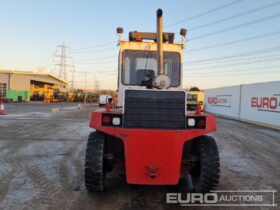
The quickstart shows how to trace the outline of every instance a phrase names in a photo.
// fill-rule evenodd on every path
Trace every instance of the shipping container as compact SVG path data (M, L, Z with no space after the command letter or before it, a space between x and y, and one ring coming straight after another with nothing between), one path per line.
M275 81L277 82L272 82L252 84L244 85L242 86L241 103L241 108L240 119L246 121L250 121L266 125L280 127L280 81Z
M240 86L228 86L230 87L226 87L210 89L205 90L205 111L208 112L213 113L224 116L230 117L235 119L239 119L240 111Z
M279 129L280 129L280 81L274 81L272 82L258 83L225 87L210 89L205 90L205 111L226 117L237 119L248 122L250 122Z

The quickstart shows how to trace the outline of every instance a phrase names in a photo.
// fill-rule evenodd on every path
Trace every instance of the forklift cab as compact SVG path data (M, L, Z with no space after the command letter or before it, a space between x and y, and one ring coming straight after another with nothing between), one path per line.
M163 41L162 45L163 51L163 74L167 76L163 79L167 80L168 85L164 88L158 88L155 84L156 78L159 76L158 71L158 62L156 33L148 33L135 31L129 33L129 41L119 40L118 44L120 49L119 53L118 76L118 87L119 91L118 100L118 106L123 107L125 91L129 89L138 90L159 90L163 89L174 90L181 90L182 86L183 66L183 56L184 43L176 44L174 42L174 33L163 33ZM116 32L122 31L119 27Z

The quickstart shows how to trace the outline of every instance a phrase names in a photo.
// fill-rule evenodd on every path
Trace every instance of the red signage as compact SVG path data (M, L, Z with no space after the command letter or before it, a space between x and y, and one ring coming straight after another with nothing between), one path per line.
M218 106L230 107L231 105L231 95L218 95L216 96L208 97L208 103L209 105Z
M217 97L208 97L208 104L217 104Z
M276 97L252 97L251 100L251 107L261 108L262 109L266 109L277 110L277 109L280 104L278 104L278 98Z

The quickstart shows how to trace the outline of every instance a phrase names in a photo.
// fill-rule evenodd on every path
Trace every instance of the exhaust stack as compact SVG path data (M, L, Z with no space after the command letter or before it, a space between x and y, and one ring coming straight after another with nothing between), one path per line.
M163 11L160 9L158 9L157 12L157 50L158 68L158 75L164 74L163 67L163 30L162 17Z
M160 9L158 9L157 12L157 51L158 69L158 74L154 81L154 87L158 88L159 89L165 89L169 88L171 84L170 81L169 77L164 73L163 53L163 30L162 17L163 11Z

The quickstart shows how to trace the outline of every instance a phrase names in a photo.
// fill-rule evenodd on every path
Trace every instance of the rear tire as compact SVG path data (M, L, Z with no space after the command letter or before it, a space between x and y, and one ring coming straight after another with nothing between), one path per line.
M89 134L85 158L85 185L87 190L91 192L98 191L102 191L104 188L105 173L104 162L104 136L101 134L97 132L93 132Z
M202 136L195 139L192 144L191 155L191 159L194 164L194 166L190 171L191 176L192 180L193 190L199 193L206 193L212 190L216 189L219 183L220 171L220 164L218 148L216 143L213 137L209 136Z

